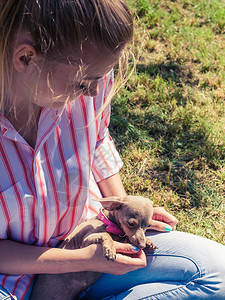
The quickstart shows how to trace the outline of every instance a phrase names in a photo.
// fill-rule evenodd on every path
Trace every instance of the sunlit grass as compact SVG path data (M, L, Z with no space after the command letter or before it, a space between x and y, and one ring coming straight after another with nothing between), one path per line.
M225 104L225 2L215 0L211 1L201 0L153 1L149 0L129 0L128 2L135 16L135 39L132 47L137 59L136 71L132 76L123 91L114 98L113 103L110 130L115 140L124 162L122 174L127 192L133 194L140 194L150 197L156 205L162 205L177 216L180 221L178 229L208 237L225 244Z

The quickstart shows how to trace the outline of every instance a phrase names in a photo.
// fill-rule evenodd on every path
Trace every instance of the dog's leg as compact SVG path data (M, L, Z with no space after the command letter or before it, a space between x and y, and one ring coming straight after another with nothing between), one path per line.
M114 261L116 258L116 250L112 237L106 232L102 232L104 233L95 233L91 234L85 238L83 242L82 247L85 247L91 244L101 244L103 248L103 254L106 258L108 260Z
M146 248L144 248L145 252L151 252L156 250L157 248L157 247L150 239L146 237Z

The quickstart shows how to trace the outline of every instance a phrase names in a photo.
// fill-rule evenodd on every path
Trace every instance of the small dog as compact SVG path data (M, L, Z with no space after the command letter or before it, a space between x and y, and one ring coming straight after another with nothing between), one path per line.
M67 249L76 249L85 247L91 244L102 244L103 250L103 254L107 260L115 261L116 257L116 251L113 240L122 242L126 240L140 249L145 249L148 251L153 251L157 248L151 240L145 237L145 231L151 226L153 211L152 201L146 198L138 196L127 196L122 198L116 197L111 197L98 199L104 207L97 216L80 224L62 243L59 247ZM97 272L83 271L85 272L78 272L59 274L42 274L38 276L33 288L31 300L63 300L78 299L79 294L94 283L102 274Z

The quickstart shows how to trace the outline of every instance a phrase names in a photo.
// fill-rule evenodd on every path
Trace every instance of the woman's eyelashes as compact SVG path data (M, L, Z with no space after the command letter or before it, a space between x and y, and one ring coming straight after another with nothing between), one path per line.
M83 93L88 91L88 86L82 83L69 83L67 86L67 88L68 92L77 93Z
M89 86L82 84L80 84L77 86L79 90L83 93L87 93L89 89Z
M98 92L98 87L103 78L99 78L101 79L85 80L83 80L79 82L70 82L67 86L67 92L77 95L80 94L78 95L82 94L86 96L96 96Z

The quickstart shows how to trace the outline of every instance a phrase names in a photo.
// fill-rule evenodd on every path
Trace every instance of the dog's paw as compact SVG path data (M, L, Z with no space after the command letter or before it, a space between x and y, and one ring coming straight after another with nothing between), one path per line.
M146 238L146 248L143 250L150 251L154 251L158 248L157 247L149 238Z
M106 248L103 249L104 258L105 256L107 260L111 261L115 261L116 257L116 251L112 249Z

